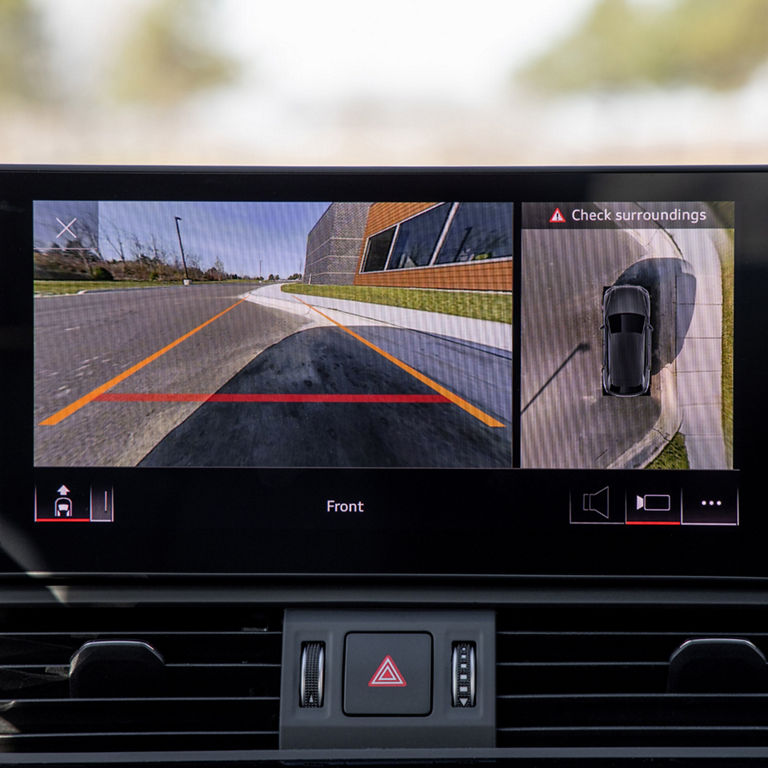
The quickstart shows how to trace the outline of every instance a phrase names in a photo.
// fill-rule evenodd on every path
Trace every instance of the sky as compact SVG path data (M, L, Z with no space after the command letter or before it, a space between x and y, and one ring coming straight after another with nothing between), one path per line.
M182 218L179 225L188 266L196 259L203 270L210 269L219 258L227 273L251 277L303 273L308 233L329 206L328 202L125 202L75 203L44 201L35 204L35 243L46 248L62 228L57 219L66 225L74 218L85 219L95 205L98 209L100 252L105 261L120 258L114 245L116 232L121 233L129 259L131 239L136 236L145 246L145 254L151 255L152 240L174 260L180 256L175 216ZM79 225L75 222L71 229L77 234Z

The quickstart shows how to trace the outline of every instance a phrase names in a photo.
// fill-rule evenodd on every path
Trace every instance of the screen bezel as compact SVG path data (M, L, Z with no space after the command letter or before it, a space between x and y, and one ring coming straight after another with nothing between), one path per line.
M0 289L1 336L6 403L3 440L0 572L102 573L385 574L566 574L768 576L762 545L768 526L760 512L760 436L767 420L759 404L763 369L762 330L768 323L763 301L768 285L768 266L764 243L768 241L768 172L763 168L484 169L238 169L84 168L0 168L0 212L8 277ZM564 491L560 508L552 498L539 506L533 492L606 475L596 470L280 469L237 470L121 469L110 471L117 486L136 485L136 473L143 473L141 491L116 503L116 523L103 526L35 526L30 509L34 477L30 420L32 409L32 306L31 281L32 201L37 199L100 200L440 200L535 202L644 200L651 201L722 200L735 201L734 465L738 468L740 523L738 527L633 528L622 526L569 526ZM202 478L198 509L181 513L168 485L173 474L191 472ZM377 501L366 515L329 516L317 500L330 496L353 497L365 492ZM258 491L256 503L236 507L236 499L227 490L242 472ZM515 236L519 254L520 216L516 215ZM157 509L167 510L158 522Z

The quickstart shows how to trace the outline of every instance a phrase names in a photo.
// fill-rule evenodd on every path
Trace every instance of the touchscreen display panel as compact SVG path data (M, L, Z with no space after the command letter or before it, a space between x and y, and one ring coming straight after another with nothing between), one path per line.
M765 566L758 546L768 528L760 514L763 287L768 281L762 246L768 236L759 204L765 174L724 171L266 171L218 173L118 169L95 172L5 173L7 201L0 201L8 279L0 286L5 395L0 557L2 571L135 574L398 573L453 574L762 574Z

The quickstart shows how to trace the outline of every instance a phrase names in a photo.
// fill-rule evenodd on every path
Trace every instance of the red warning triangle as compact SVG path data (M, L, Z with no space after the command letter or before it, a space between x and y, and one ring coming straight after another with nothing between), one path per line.
M552 215L549 220L549 223L565 223L565 218L562 213L558 206L554 211Z
M405 687L407 684L401 673L392 659L390 655L386 655L376 671L368 683L368 687Z

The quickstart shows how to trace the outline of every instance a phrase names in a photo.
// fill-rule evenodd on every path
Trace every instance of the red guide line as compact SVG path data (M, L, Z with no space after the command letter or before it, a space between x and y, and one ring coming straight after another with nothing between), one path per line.
M681 521L626 521L626 525L681 525Z
M106 392L94 399L103 402L226 402L230 403L267 402L307 402L330 403L449 403L448 399L439 394L295 394L288 393L266 394L216 394L194 393L122 393Z
M37 517L34 522L91 522L90 518L45 518Z

